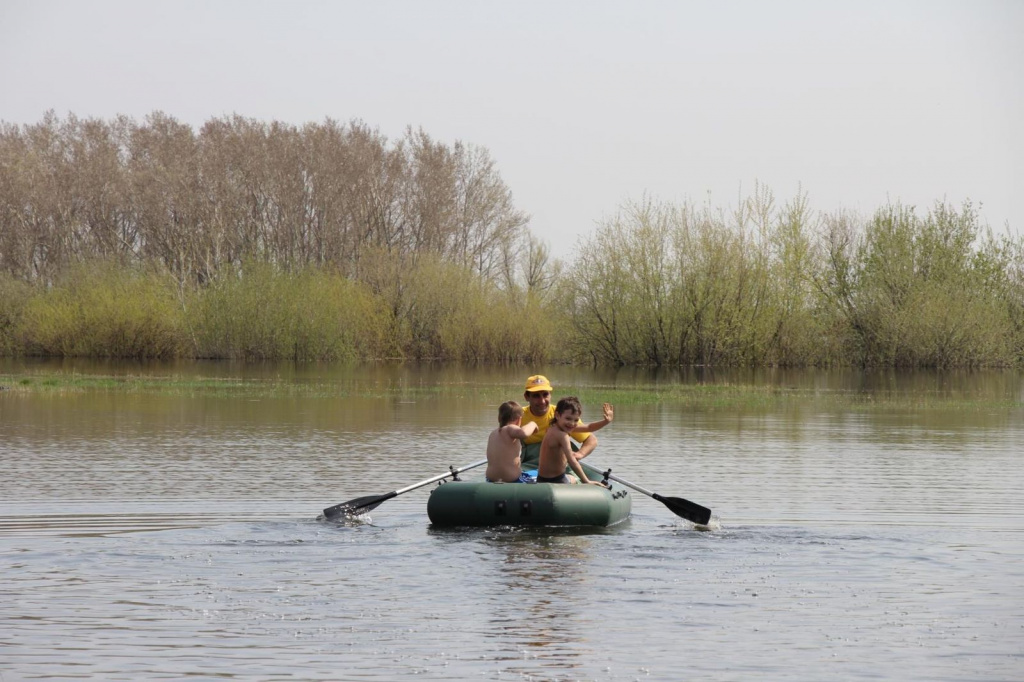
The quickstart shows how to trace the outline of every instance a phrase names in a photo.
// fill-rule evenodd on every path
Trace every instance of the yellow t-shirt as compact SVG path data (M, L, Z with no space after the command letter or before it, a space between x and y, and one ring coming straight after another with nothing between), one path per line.
M524 445L539 444L542 440L547 430L554 418L556 406L551 404L545 416L537 417L533 414L528 405L524 407L524 412L521 424L523 427L532 422L537 423L538 427L537 431L530 436L524 439ZM569 435L577 441L581 443L591 436L590 432L574 432Z

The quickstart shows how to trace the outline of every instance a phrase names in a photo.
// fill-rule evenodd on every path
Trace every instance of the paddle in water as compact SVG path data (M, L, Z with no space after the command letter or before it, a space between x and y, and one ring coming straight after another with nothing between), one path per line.
M384 502L404 493L446 478L453 477L457 480L458 474L473 468L486 464L487 460L485 459L459 468L449 467L449 471L403 488L385 494L360 497L323 509L323 517L327 520L333 520L343 516L355 516L366 513L374 509Z
M611 469L603 470L595 464L588 462L581 462L584 466L600 473L608 479L613 480L644 494L662 503L671 511L678 516L699 525L707 525L711 517L711 510L698 504L682 498L674 497L665 497L611 474Z

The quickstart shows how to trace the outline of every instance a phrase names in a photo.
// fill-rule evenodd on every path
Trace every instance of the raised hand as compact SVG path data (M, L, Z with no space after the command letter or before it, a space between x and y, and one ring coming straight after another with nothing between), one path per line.
M604 403L602 407L603 417L609 422L613 421L614 415L614 406L608 403Z

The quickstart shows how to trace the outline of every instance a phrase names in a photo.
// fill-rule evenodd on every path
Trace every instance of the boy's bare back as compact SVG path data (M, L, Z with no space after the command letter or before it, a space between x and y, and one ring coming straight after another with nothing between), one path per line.
M538 427L537 423L531 423L524 427L522 425L523 408L514 401L508 401L499 406L498 415L499 427L489 434L487 449L487 460L486 479L492 482L518 482L522 473L520 456L521 450L521 440L535 433Z
M510 424L493 430L489 435L486 454L488 462L485 476L488 480L494 482L516 482L521 474L521 445L520 436L516 432L523 432L523 429L516 424Z

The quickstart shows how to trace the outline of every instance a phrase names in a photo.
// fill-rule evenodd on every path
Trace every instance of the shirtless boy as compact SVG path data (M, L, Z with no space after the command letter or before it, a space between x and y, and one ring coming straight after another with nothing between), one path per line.
M570 467L582 483L604 485L598 481L590 481L587 477L572 450L569 438L570 432L593 432L612 422L614 415L613 405L603 403L603 419L586 425L578 424L582 411L579 400L574 397L565 397L556 404L554 419L547 431L541 444L537 482L560 483L576 483L565 473L566 465Z
M530 423L525 427L520 426L524 410L516 401L508 401L499 407L498 417L499 427L489 434L486 453L488 462L485 477L488 482L533 482L533 478L521 471L521 440L533 434L537 429L537 423Z

